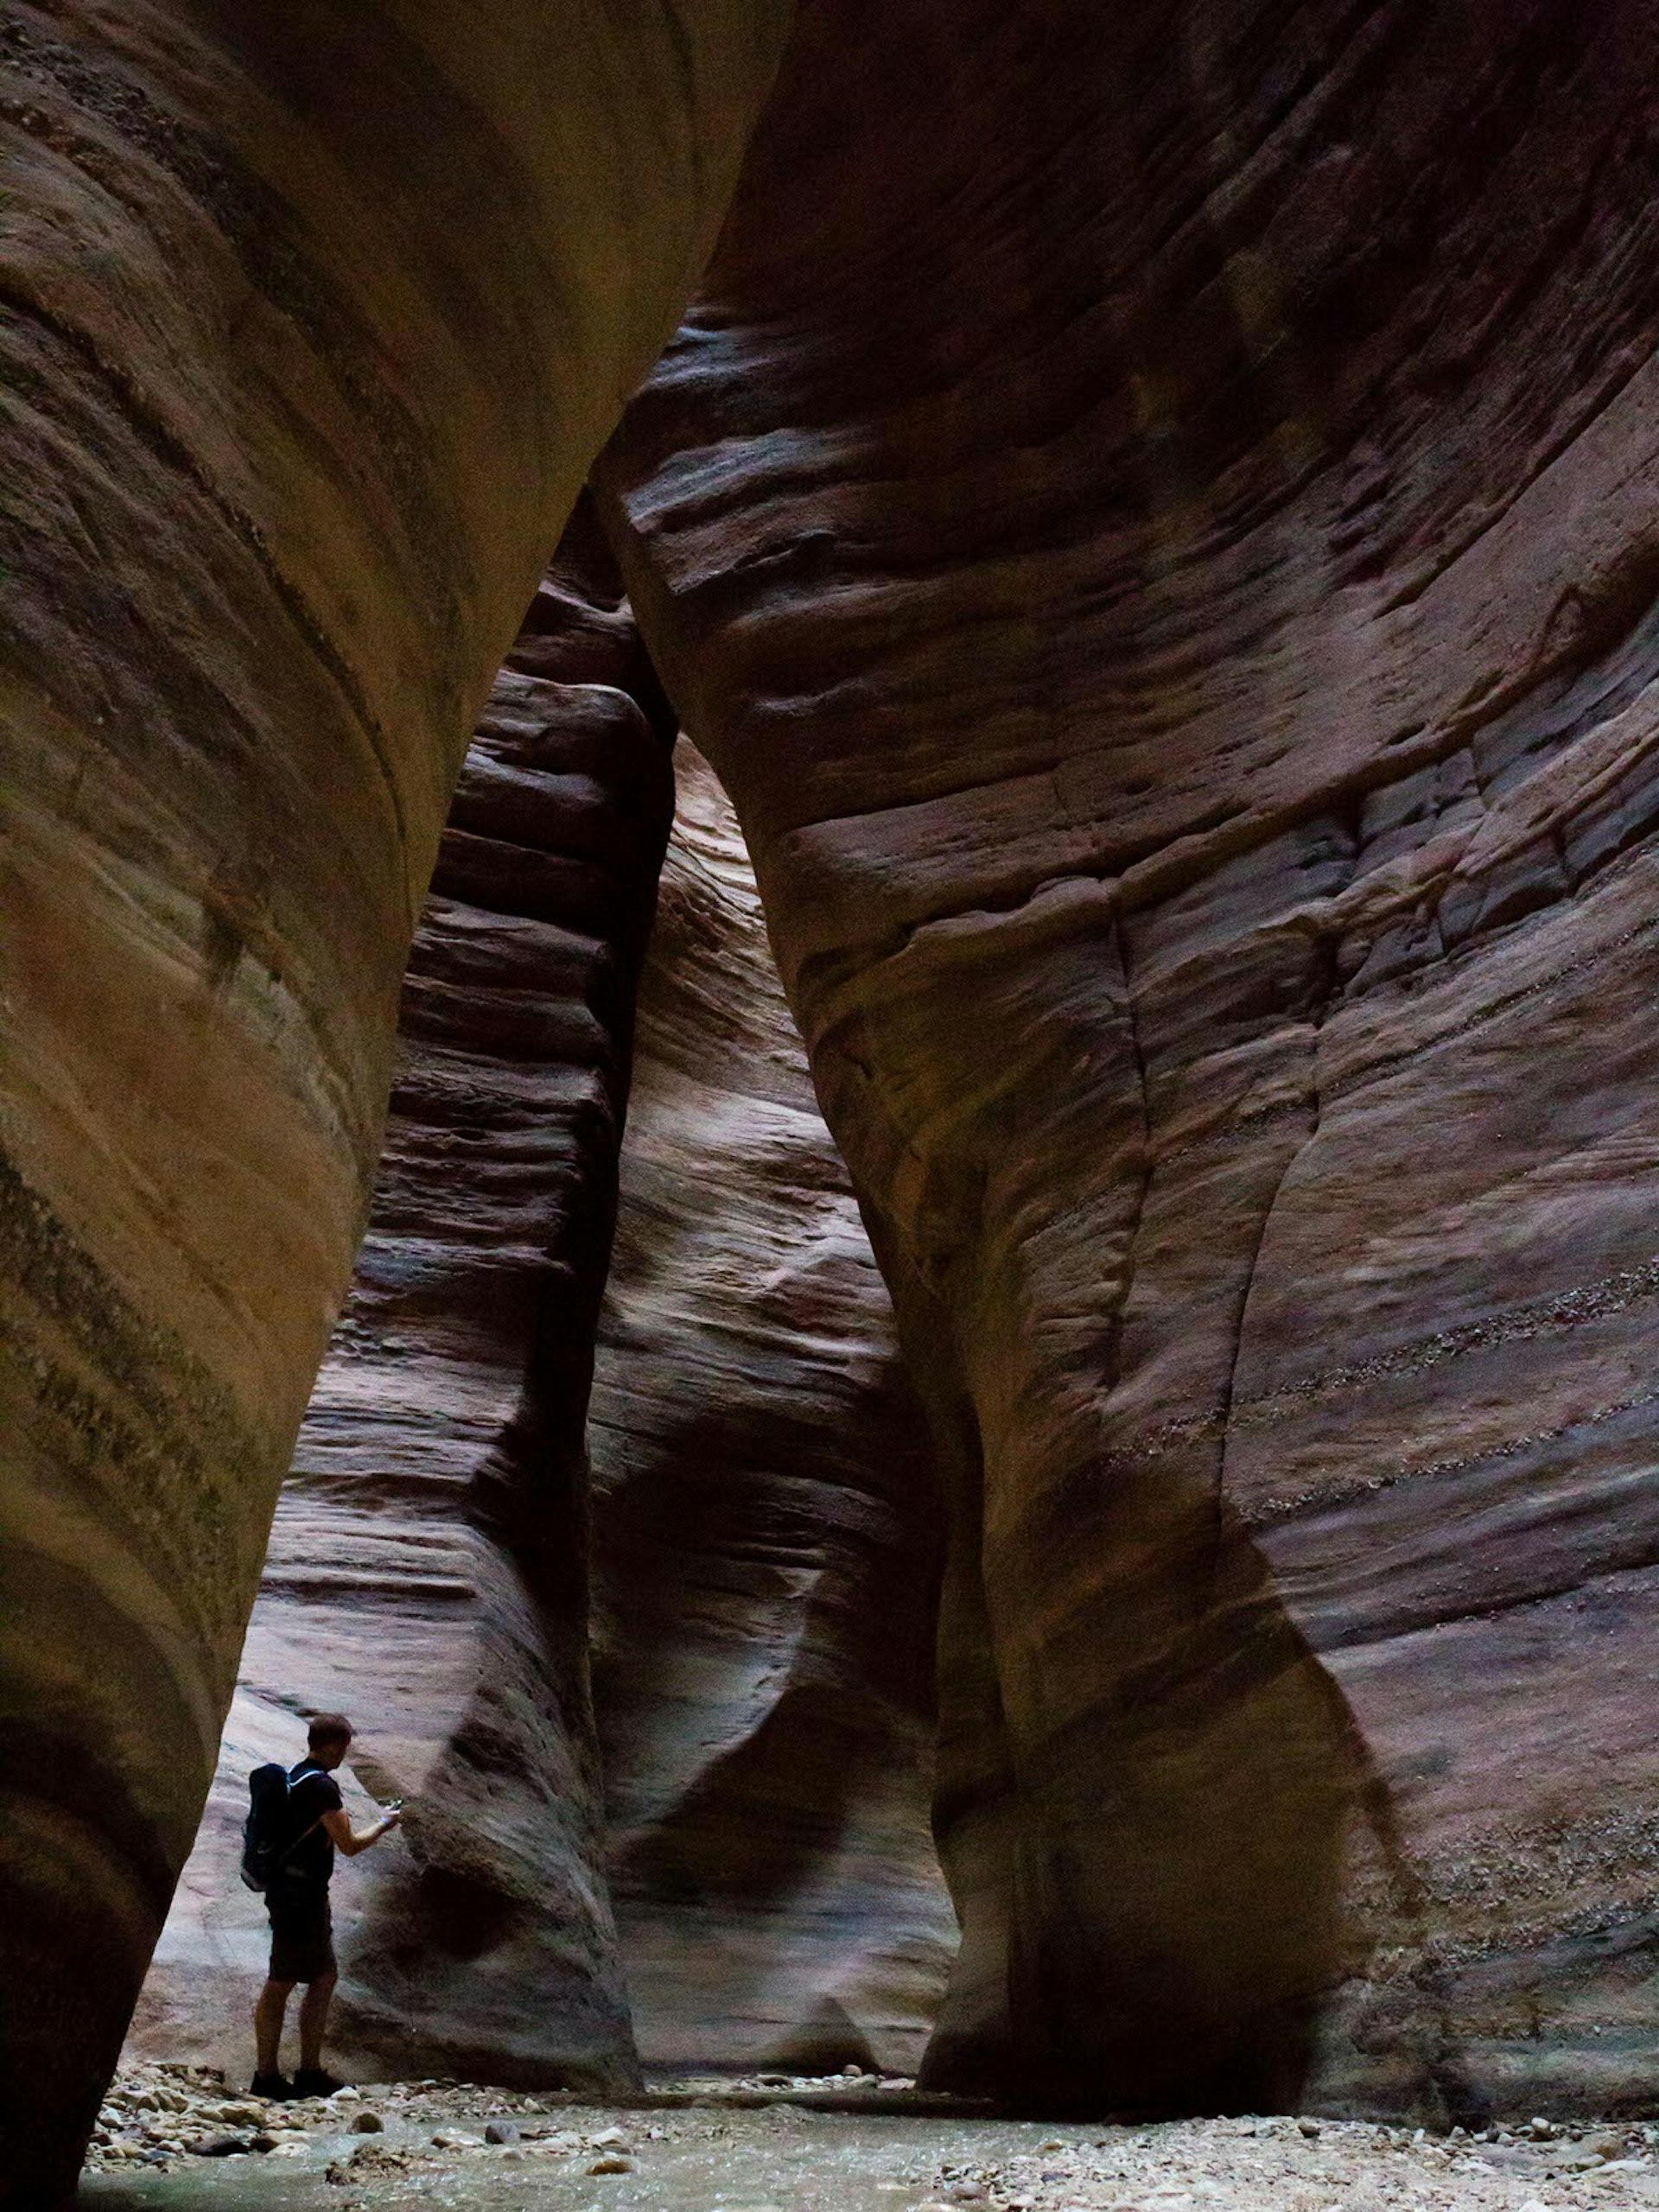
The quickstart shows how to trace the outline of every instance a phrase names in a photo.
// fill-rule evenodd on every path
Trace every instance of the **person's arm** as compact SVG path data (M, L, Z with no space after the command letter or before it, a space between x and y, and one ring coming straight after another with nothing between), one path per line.
M349 1815L342 1808L328 1811L322 1815L321 1824L328 1838L343 1855L351 1858L369 1848L397 1825L401 1818L400 1809L393 1808L383 1813L380 1819L361 1832L353 1830Z

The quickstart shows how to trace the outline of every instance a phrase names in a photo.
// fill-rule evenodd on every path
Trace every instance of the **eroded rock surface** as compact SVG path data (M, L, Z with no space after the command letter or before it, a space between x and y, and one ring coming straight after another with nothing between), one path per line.
M493 10L487 25L431 8L19 1L0 23L0 2196L49 2204L65 2196L201 1808L276 1494L360 1233L378 1148L402 973L468 732L596 448L678 315L705 258L785 28L768 0L716 0L688 22L604 5L553 54L539 5Z
M606 1773L611 1885L641 2055L656 2064L872 2064L913 2071L936 2016L957 1935L928 1827L938 1504L918 1408L899 1369L890 1306L842 1166L823 1123L766 939L751 868L724 792L684 740L677 752L678 803L643 991L614 1262L600 1332L593 1402L595 1696Z
M752 874L724 794L689 746L643 992L612 1282L601 1314L637 969L668 816L669 758L626 606L596 604L591 551L544 586L470 753L404 992L399 1072L370 1230L282 1500L208 1813L140 2006L139 2049L244 2065L247 1995L263 1970L264 1917L233 1872L249 1768L265 1756L296 1757L299 1713L343 1704L361 1731L353 1764L375 1790L414 1799L403 1840L337 1870L342 2044L361 2063L593 2086L628 2076L635 2040L647 2061L915 2064L934 2018L956 1934L927 1826L938 1508L918 1411L898 1376L890 1306L812 1092L766 942ZM595 1571L596 1697L608 1808L602 1816L588 1700L586 1546ZM582 1427L597 1327L590 1513Z
M635 2064L607 1897L587 1651L586 1395L609 1249L637 985L672 806L671 737L626 608L579 514L493 695L467 757L404 985L397 1074L371 1224L281 1503L210 1810L147 1991L144 2031L152 2041L224 2048L242 2025L234 1980L257 1971L263 1913L237 1886L234 1861L250 1763L296 1747L295 1714L344 1707L363 1737L353 1767L378 1794L411 1798L403 1840L342 1870L343 2027L372 2053L390 2037L404 2065L484 2068L499 2076L626 2085Z
M1659 60L1651 6L1146 5L808 7L699 308L634 407L606 466L636 609L685 721L735 798L829 1122L849 1164L943 1446L951 1529L943 1631L940 1834L965 1936L929 2078L1088 2107L1350 2101L1468 2116L1645 2101L1656 2089L1656 1399L1649 1376L1655 1249L1659 409L1655 145L1640 93Z

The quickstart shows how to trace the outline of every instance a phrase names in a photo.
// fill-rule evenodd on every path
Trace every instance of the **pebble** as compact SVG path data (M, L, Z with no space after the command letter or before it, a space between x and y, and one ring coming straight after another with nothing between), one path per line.
M380 2114L373 2109L366 2107L355 2114L351 2123L352 2132L362 2134L372 2134L384 2132L385 2123Z
M519 2132L516 2125L510 2121L494 2119L485 2126L484 2138L486 2144L497 2145L507 2145L518 2142Z
M630 2173L635 2170L631 2158L613 2152L601 2157L589 2164L587 2170L589 2176L599 2176Z
M195 2155L218 2158L248 2154L253 2148L250 2137L239 2134L226 2134L201 2139L189 2146Z

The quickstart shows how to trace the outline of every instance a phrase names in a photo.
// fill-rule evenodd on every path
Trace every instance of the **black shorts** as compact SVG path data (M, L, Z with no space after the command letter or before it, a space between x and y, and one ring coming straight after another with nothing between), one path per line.
M336 1971L329 1898L326 1889L318 1893L266 1897L272 1934L269 1972L270 1980L285 1983L309 1983L327 1978Z

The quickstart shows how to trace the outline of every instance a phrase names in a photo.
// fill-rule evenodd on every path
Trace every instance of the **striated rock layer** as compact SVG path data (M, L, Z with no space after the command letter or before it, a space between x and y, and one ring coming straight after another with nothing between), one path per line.
M1659 1756L1649 1720L1659 1652L1659 1408L1649 1371L1656 1285L1659 948L1659 385L1653 6L1143 0L1114 10L810 0L699 306L628 416L603 471L634 607L683 719L735 799L829 1122L850 1166L943 1451L950 1535L941 1637L939 1835L965 1932L929 2075L1084 2108L1342 2104L1452 2113L1618 2107L1659 2092Z
M596 1356L589 1440L594 1476L594 1690L607 1783L610 1881L641 2056L658 2063L818 2069L855 2062L913 2072L936 2016L957 1933L929 1830L938 1504L918 1408L898 1365L889 1300L815 1098L764 933L753 875L728 800L683 739L676 753L678 795L639 1016L615 1250Z
M704 260L779 52L786 10L767 0L715 0L688 22L597 0L550 51L546 10L519 3L472 16L410 3L198 7L185 0L16 0L0 30L0 2198L40 2204L65 2196L201 1808L276 1494L359 1234L378 1147L402 973L468 732L596 448L673 324Z
M282 1499L209 1813L146 1992L149 2040L225 2039L242 2026L233 1980L257 1975L264 1913L235 1884L236 1844L252 1758L297 1753L296 1715L344 1707L364 1738L353 1766L377 1793L412 1798L402 1841L344 1871L342 2024L372 2054L390 2037L403 2070L483 2069L500 2078L623 2086L638 2078L605 1882L587 1649L586 1398L611 1233L636 988L672 804L671 746L633 627L577 514L468 752L404 985L398 1067L370 1227Z
M343 1704L361 1731L352 1767L373 1791L411 1797L404 1838L337 1872L340 2044L360 2066L613 2087L646 2061L918 2063L956 1934L927 1827L936 1506L917 1411L897 1376L890 1310L770 962L752 877L728 807L704 763L681 744L679 806L643 989L613 1276L601 1315L634 984L671 796L668 757L626 607L596 605L593 552L579 544L539 595L469 753L404 990L397 1079L369 1232L283 1496L208 1810L141 2000L136 2040L149 2053L246 2064L246 2002L264 1967L264 1913L234 1873L248 1770L264 1757L296 1757L302 1713ZM607 1849L588 1693L585 1404L592 1365L596 1702L608 1809Z

